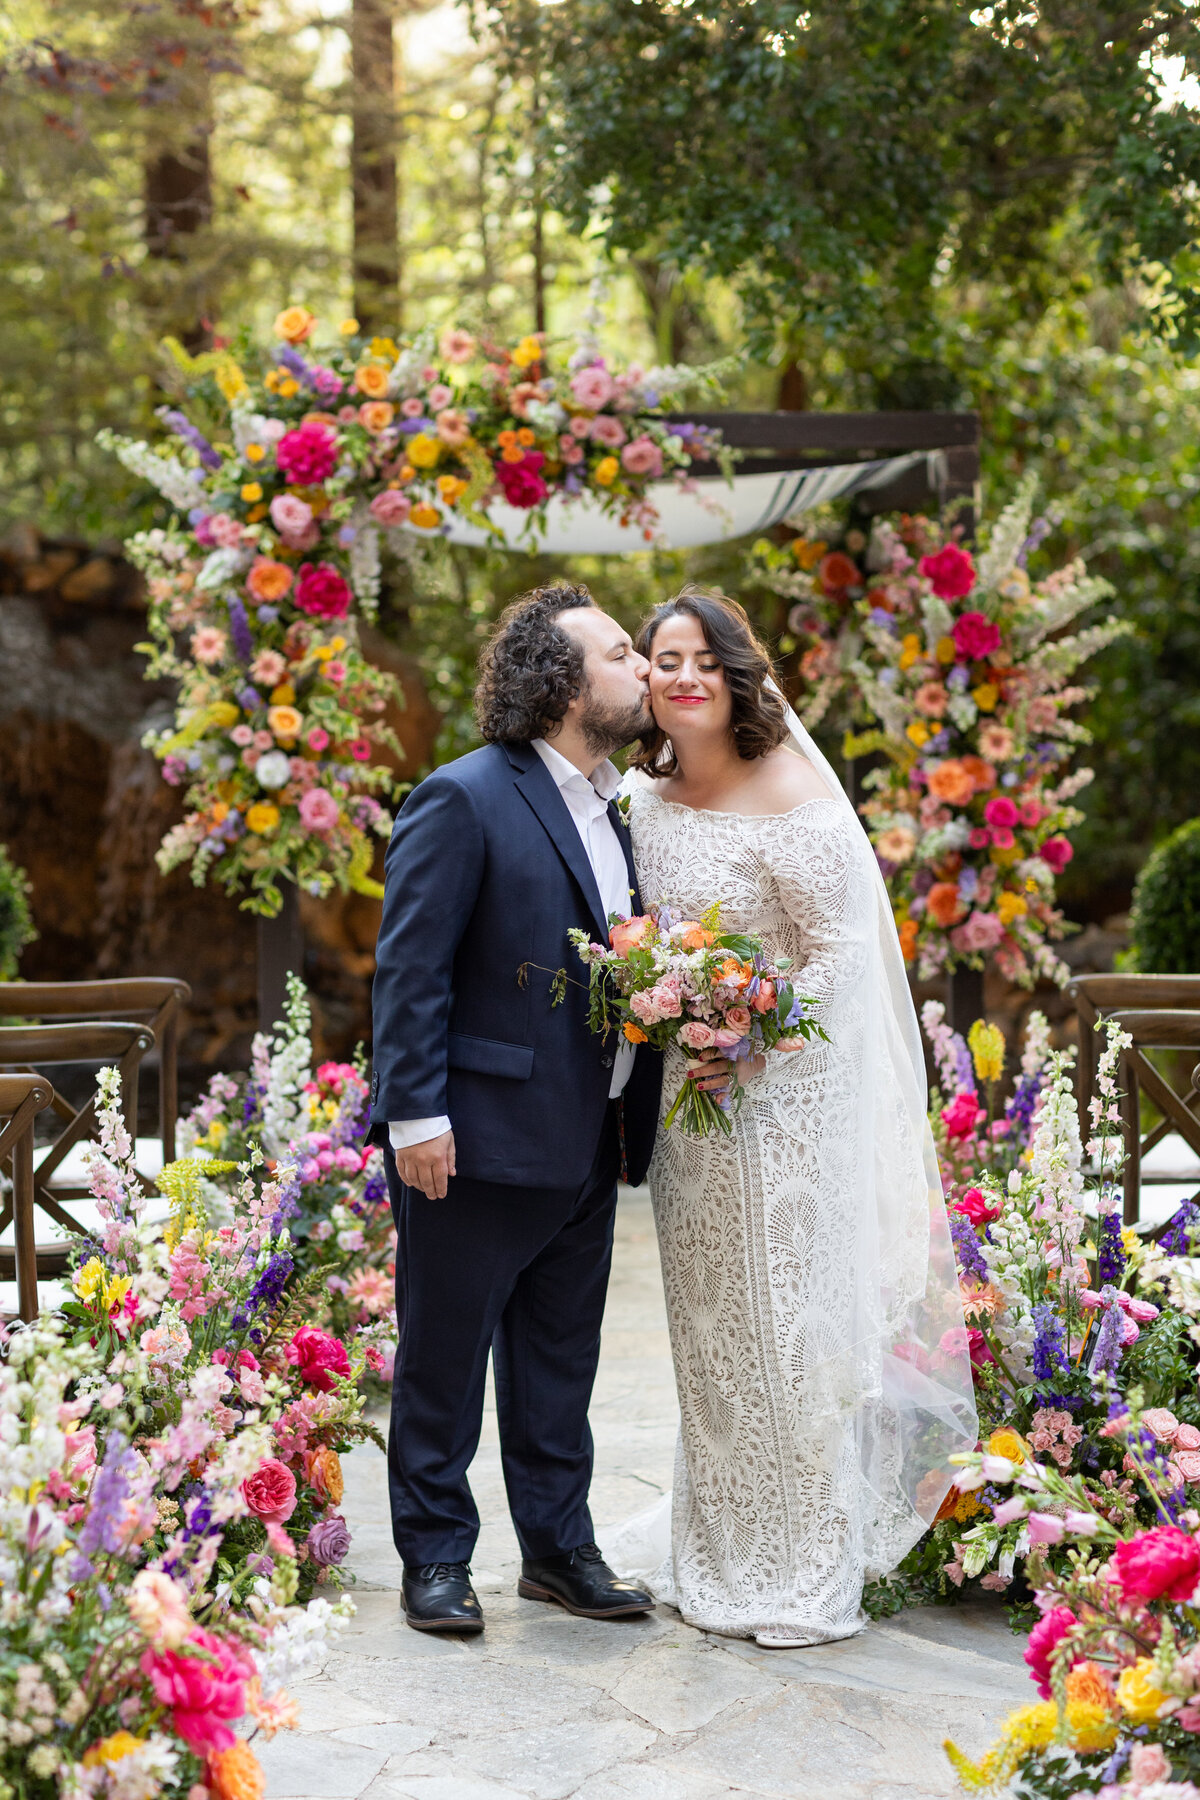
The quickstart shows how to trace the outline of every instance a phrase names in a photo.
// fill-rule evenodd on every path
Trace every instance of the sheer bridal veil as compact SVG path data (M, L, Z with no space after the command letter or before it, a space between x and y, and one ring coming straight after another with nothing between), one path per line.
M884 880L854 807L830 764L790 706L787 719L794 750L807 759L853 825L854 855L861 854L874 918L866 927L867 960L861 995L864 1022L861 1103L857 1108L856 1197L844 1220L844 1277L853 1289L845 1329L822 1361L806 1370L801 1401L806 1431L834 1418L853 1431L858 1471L864 1568L879 1577L893 1569L930 1524L950 1489L952 1453L976 1447L977 1422L967 1336L933 1139L927 1119L927 1086L919 1026ZM652 1575L670 1550L669 1496L625 1524L600 1536L607 1557L624 1572Z

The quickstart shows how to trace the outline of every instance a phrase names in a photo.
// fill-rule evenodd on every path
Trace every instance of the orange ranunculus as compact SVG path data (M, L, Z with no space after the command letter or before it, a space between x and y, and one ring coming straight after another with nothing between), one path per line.
M270 707L268 714L268 725L277 738L282 741L291 741L298 737L303 723L302 716L295 707L285 704Z
M389 401L374 400L366 402L359 409L359 420L366 430L374 435L380 434L390 426L395 416L395 409Z
M967 909L961 900L956 883L943 881L933 884L927 897L927 910L929 915L939 926L946 928L955 924L964 916Z
M742 963L735 957L728 957L717 972L717 979L721 982L741 988L747 985L754 973L753 967Z
M627 1019L621 1029L631 1044L648 1044L650 1041L640 1025L635 1025L632 1019Z
M911 919L906 919L899 925L899 937L903 957L907 963L915 960L917 948L917 941L919 933L919 924L917 920Z
M390 379L390 370L380 363L368 363L358 368L355 374L355 385L358 390L372 400L383 400L386 396Z
M293 583L293 572L286 564L264 557L258 557L251 568L246 579L247 589L257 603L274 603L286 596Z
M834 551L825 556L819 566L818 574L824 593L828 596L839 596L848 588L858 586L861 580L860 572L854 563L842 553Z
M642 943L645 938L654 928L654 920L648 916L636 916L620 921L610 928L610 944L619 956L624 956Z
M995 787L997 778L995 768L993 764L974 754L968 754L961 759L963 767L970 776L975 785L976 791L981 793Z
M344 1489L344 1477L338 1453L328 1446L321 1445L306 1454L305 1469L306 1478L323 1502L339 1505L343 1499Z
M441 515L437 508L431 504L422 502L414 506L410 514L408 523L420 529L434 529L441 523Z
M969 803L975 793L975 781L962 760L949 758L930 770L927 778L929 794L942 802L963 806Z
M694 921L682 921L683 934L680 942L685 950L694 951L710 947L715 940L715 934Z
M215 1800L262 1800L266 1790L265 1774L252 1749L244 1740L238 1739L227 1749L209 1753L207 1766L209 1788Z
M274 330L277 336L292 344L304 342L312 333L317 323L316 317L305 307L298 305L293 305L280 312L275 319Z
M764 979L760 981L758 991L750 1001L751 1006L756 1012L763 1013L774 1009L777 1004L777 994L775 984L772 980Z

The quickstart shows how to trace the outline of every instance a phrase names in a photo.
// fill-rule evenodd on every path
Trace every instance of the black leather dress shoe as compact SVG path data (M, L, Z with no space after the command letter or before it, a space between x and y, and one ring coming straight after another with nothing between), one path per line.
M611 1619L642 1614L652 1610L655 1603L650 1593L631 1582L620 1579L606 1564L597 1545L589 1542L570 1552L539 1559L524 1559L517 1591L522 1597L558 1603L577 1616L601 1619Z
M406 1623L416 1630L465 1634L476 1634L484 1629L482 1610L470 1582L470 1569L468 1563L437 1563L415 1568L405 1567L402 1580L402 1607Z

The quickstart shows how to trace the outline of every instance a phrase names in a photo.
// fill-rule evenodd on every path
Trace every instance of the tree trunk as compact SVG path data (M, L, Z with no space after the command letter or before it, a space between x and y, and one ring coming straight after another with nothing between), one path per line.
M183 263L188 256L188 240L207 226L212 218L212 186L209 129L203 125L180 149L162 153L146 164L144 185L146 245L151 258ZM210 330L204 302L189 311L190 316L171 321L186 349L194 354L207 346Z
M786 411L806 411L809 407L809 390L807 378L803 369L794 358L788 361L780 375L777 403L778 409Z
M352 138L351 155L354 312L364 330L399 327L401 322L396 86L396 59L393 28L394 0L353 0L351 18Z

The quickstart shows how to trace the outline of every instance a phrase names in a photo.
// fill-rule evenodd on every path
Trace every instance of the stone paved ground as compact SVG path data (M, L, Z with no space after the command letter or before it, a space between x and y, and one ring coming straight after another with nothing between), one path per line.
M347 1514L354 1529L357 1617L320 1674L297 1686L303 1730L257 1746L269 1775L268 1800L566 1800L723 1800L727 1795L801 1800L924 1800L956 1791L940 1745L948 1734L970 1751L984 1747L999 1716L1034 1693L998 1605L912 1611L842 1644L777 1653L689 1628L668 1608L645 1620L607 1624L573 1619L559 1609L515 1597L518 1554L505 1509L493 1414L470 1477L485 1522L473 1568L488 1624L482 1639L423 1638L403 1625L398 1605L399 1570L387 1524L383 1458L369 1446L347 1458ZM592 1507L598 1523L615 1522L639 1510L670 1482L676 1405L648 1202L642 1192L624 1196L593 1420L598 1455Z

